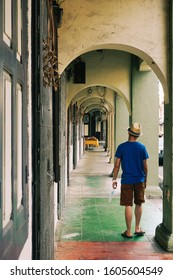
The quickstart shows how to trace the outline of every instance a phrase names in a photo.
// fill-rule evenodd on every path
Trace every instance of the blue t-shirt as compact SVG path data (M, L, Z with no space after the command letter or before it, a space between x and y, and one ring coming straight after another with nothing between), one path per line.
M142 143L138 142L134 142L126 141L118 146L115 156L116 157L121 159L121 165L123 173L122 172L121 183L124 184L131 184L143 182L145 181L145 174L144 170L143 161L148 158L149 158L148 153L145 147Z

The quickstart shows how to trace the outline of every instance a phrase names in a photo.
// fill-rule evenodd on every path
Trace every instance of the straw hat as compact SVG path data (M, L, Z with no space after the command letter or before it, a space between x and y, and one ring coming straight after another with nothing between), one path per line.
M137 137L141 135L142 133L142 126L138 123L134 123L127 129L129 133L130 134Z

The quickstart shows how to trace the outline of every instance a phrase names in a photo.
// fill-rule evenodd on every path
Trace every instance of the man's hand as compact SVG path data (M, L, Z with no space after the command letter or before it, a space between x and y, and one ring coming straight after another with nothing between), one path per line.
M112 182L112 188L115 189L117 188L117 180L113 179Z

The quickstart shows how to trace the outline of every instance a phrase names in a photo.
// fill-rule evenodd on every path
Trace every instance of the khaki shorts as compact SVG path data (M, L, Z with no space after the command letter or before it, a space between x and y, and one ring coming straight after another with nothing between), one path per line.
M133 206L133 198L135 204L140 205L145 202L144 196L145 194L145 184L143 183L137 183L135 184L122 184L121 187L120 204L120 205L127 206Z

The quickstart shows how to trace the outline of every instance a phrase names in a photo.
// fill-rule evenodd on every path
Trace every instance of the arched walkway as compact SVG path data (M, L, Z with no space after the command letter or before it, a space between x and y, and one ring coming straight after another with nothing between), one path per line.
M100 259L104 260L117 259L143 259L148 260L169 259L173 259L173 255L164 251L154 240L155 230L156 226L162 221L162 192L159 187L152 187L148 186L146 193L146 202L143 208L142 227L146 230L146 235L142 237L133 237L131 241L126 240L121 236L121 232L125 229L124 210L119 204L119 199L120 189L118 188L112 198L110 197L111 191L111 173L113 165L108 163L108 158L107 154L102 147L97 148L91 148L87 151L79 162L76 169L72 171L70 185L68 189L66 204L63 220L59 222L59 230L56 237L55 252L55 259L60 260Z
M121 1L112 2L110 6L106 7L103 20L103 14L98 11L106 6L105 1L100 1L99 7L95 6L95 11L88 1L85 6L80 9L75 8L80 2L77 0L69 7L66 1L61 4L65 12L63 27L59 30L59 53L60 65L59 69L61 74L70 63L76 58L90 52L103 49L122 51L132 55L130 56L138 60L133 66L133 78L131 74L124 92L121 87L127 79L122 79L123 83L118 86L115 80L116 74L113 78L107 85L110 89L113 80L114 86L126 94L127 99L133 111L130 117L130 122L136 119L142 123L145 123L144 128L144 133L145 141L150 144L151 166L153 167L157 165L157 124L156 113L154 119L151 115L156 106L157 100L153 98L154 94L151 94L151 79L158 78L162 84L165 96L166 110L166 116L168 116L169 124L166 124L166 131L172 131L170 119L172 121L170 101L171 101L172 91L168 92L170 82L167 75L169 71L168 66L168 41L167 34L169 34L167 20L169 16L169 1L159 1L159 5L157 1L146 1L140 4L134 0L130 6L132 14L127 11L127 6ZM168 227L168 231L163 227L166 242L172 234L172 215L167 215L165 209L171 214L172 178L170 175L172 171L172 163L169 161L169 168L163 168L170 171L167 177L164 171L165 183L165 193L167 197L164 201L163 213L164 219L164 224ZM75 94L84 88L73 84L70 89L71 101L75 96ZM145 66L149 66L153 71L155 78L143 73ZM155 12L154 22L156 26L160 26L159 32L155 32L153 21L152 8ZM93 66L89 68L94 72L89 74L89 78L96 77L96 72ZM112 132L116 119L111 118L110 123L110 131ZM87 86L92 84L101 82L90 80ZM166 141L171 149L172 139ZM111 133L110 139L115 138L116 134ZM168 250L172 249L172 239L171 240ZM105 22L105 18L109 18L109 25ZM117 15L122 15L117 17L111 11L116 11ZM165 158L168 163L167 158L168 151L166 151ZM157 93L153 85L153 92ZM141 89L142 82L145 86ZM123 21L126 14L126 22ZM90 38L95 38L94 42ZM118 131L116 122L116 132ZM127 123L123 123L124 128ZM112 143L112 152L114 148ZM97 28L92 27L97 25ZM151 138L152 140L152 148L151 145Z

